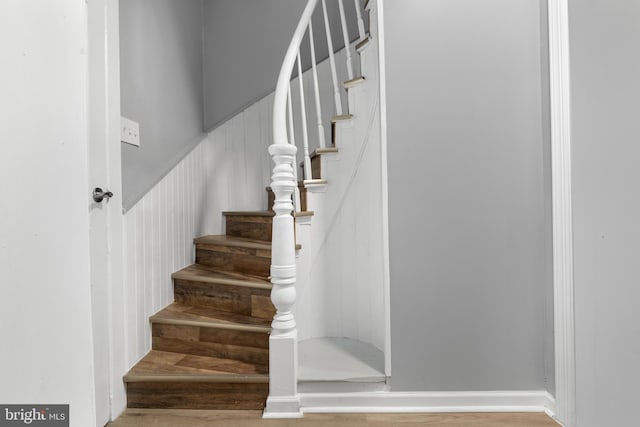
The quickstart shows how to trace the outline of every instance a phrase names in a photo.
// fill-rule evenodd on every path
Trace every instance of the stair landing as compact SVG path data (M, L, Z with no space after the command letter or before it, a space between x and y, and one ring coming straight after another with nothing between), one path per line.
M384 382L386 378L384 372L384 353L370 344L346 338L315 338L299 342L299 366L298 381L304 382L342 381L347 382Z

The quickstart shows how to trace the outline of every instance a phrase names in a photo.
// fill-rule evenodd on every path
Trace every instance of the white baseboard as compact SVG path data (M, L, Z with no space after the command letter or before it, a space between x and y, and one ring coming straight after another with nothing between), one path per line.
M553 418L555 414L555 400L547 391L480 391L478 392L373 392L351 393L299 393L302 411L306 413L414 413L467 412L544 412Z

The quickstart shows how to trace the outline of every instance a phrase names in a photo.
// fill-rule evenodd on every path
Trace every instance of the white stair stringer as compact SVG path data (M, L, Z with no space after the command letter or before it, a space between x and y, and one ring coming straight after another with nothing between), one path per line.
M369 344L383 352L388 346L385 334L388 302L385 297L382 198L382 150L380 132L378 45L374 18L372 12L370 46L360 54L362 75L366 81L348 89L349 112L354 115L353 119L336 122L336 146L338 153L322 157L322 177L328 181L322 192L311 189L307 192L307 203L314 216L311 222L297 222L297 240L303 247L297 260L297 302L295 308L300 341L325 337L343 337ZM388 375L388 367L385 366L382 378Z

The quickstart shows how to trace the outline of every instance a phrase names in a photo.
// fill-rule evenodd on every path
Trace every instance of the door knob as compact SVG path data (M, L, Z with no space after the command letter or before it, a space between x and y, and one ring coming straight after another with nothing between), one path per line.
M102 202L105 198L110 199L113 195L113 193L107 190L108 191L103 191L101 188L97 187L93 190L93 200L98 203Z

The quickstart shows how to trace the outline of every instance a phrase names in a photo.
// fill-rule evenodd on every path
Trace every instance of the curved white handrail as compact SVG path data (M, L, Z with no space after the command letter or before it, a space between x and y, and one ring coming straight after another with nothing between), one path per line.
M274 144L288 144L287 138L286 117L286 102L288 87L291 76L298 52L308 25L319 0L309 0L304 10L301 18L297 26L286 53L277 82L275 94L273 113L273 128Z

